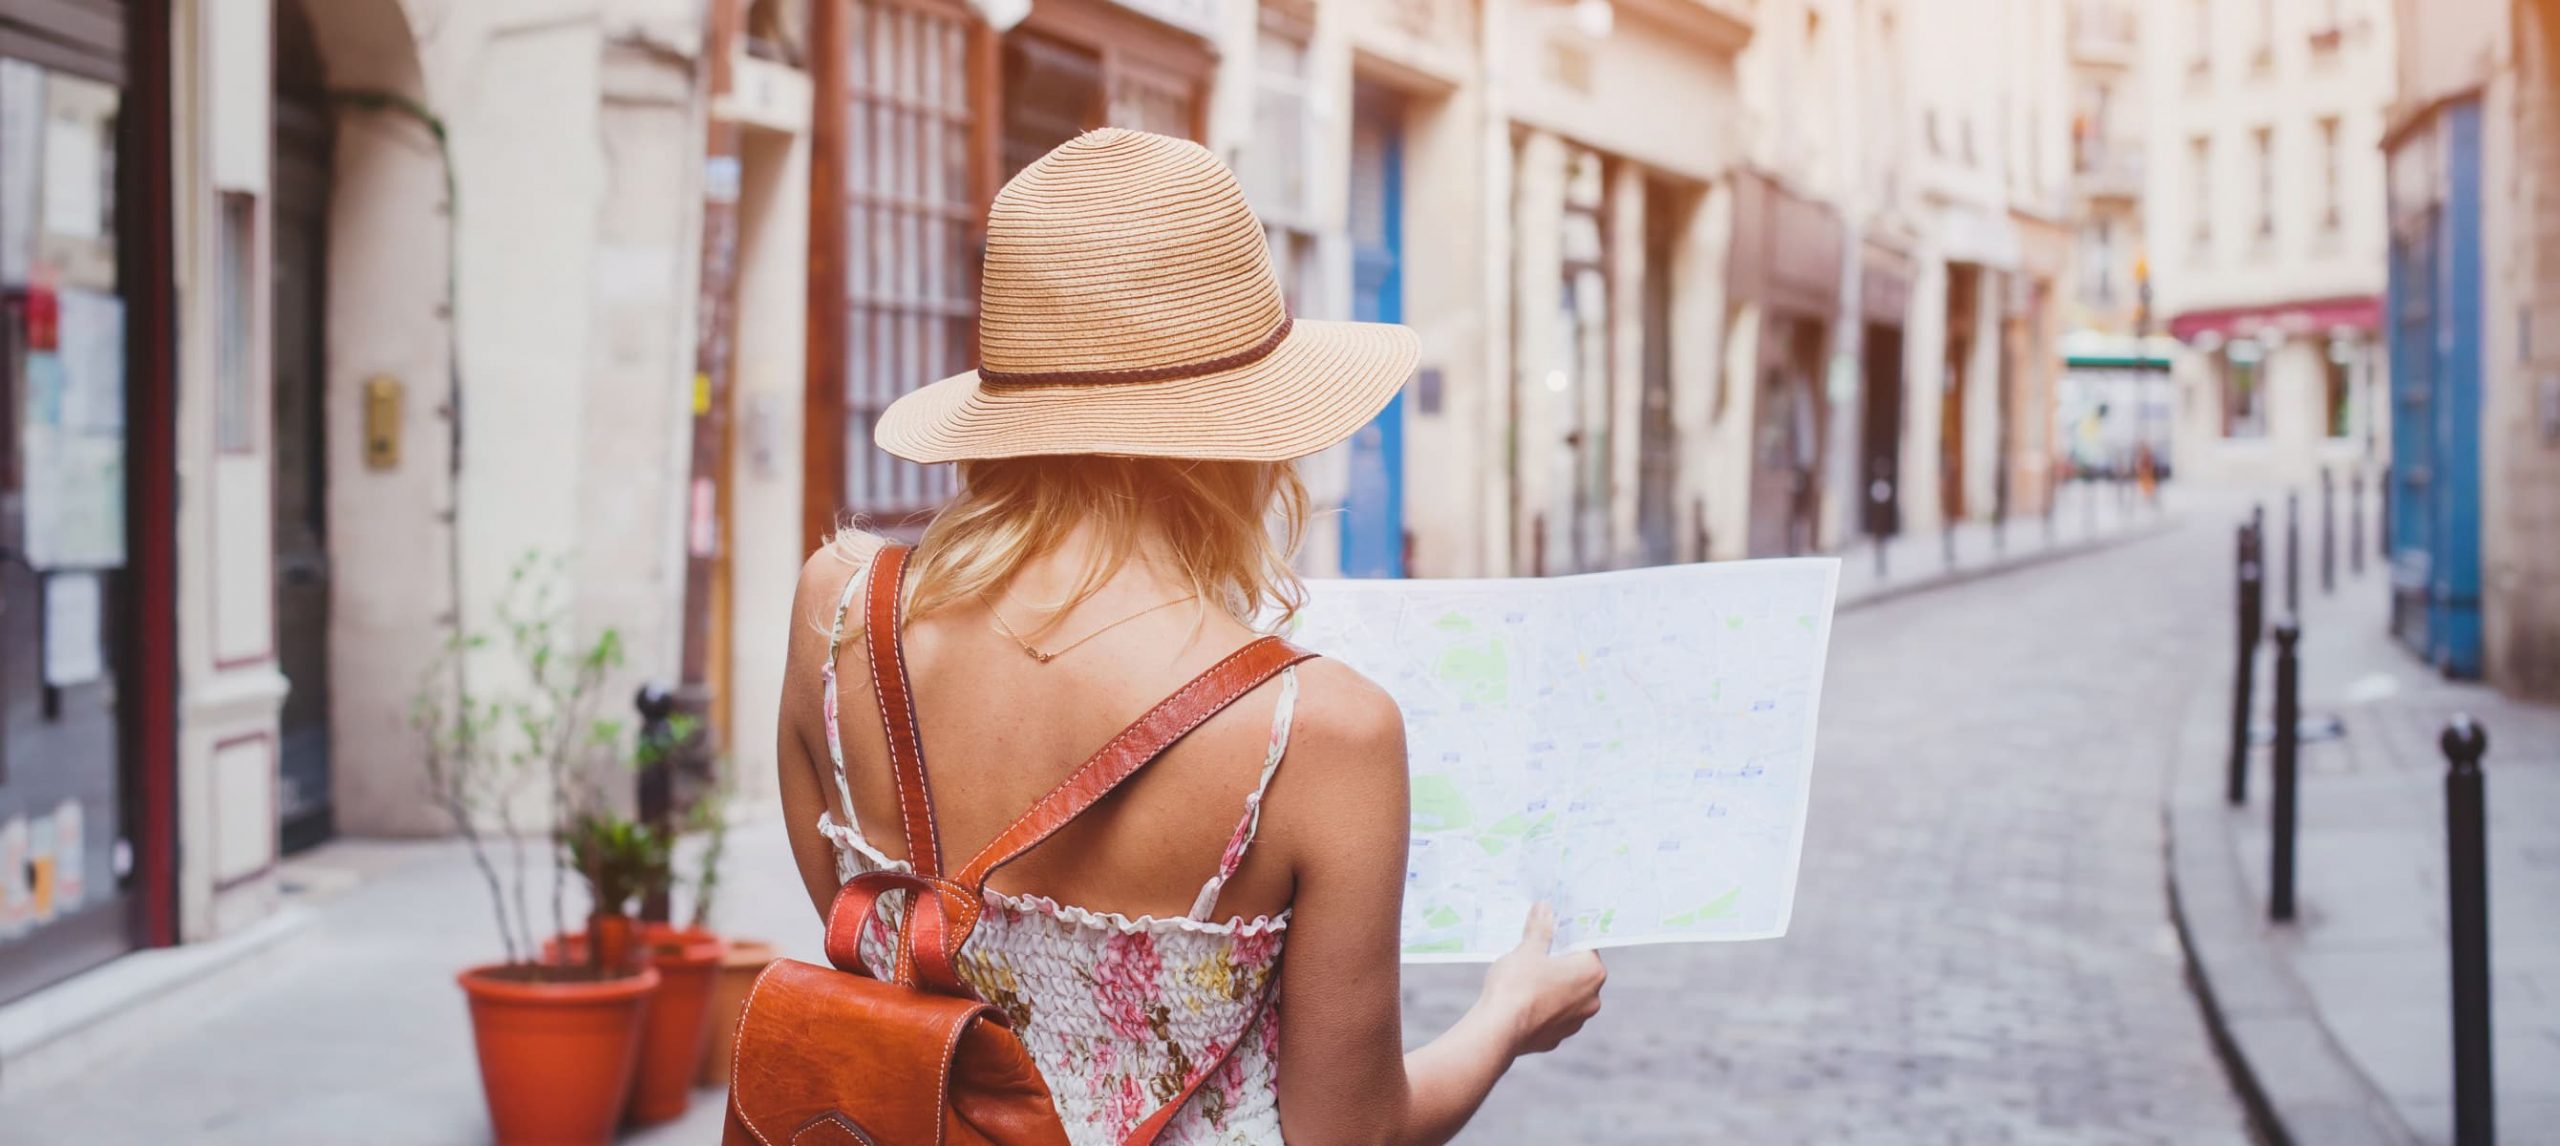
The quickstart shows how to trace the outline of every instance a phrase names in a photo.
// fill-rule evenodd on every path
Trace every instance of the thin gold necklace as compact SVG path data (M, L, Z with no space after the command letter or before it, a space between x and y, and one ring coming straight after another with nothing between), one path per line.
M1037 663L1045 664L1114 628L1138 618L1195 598L1197 594L1187 594L1142 609L1110 622L1057 649L1045 651L1035 647L1013 630L991 600L986 603L996 628L1015 643L1023 652Z

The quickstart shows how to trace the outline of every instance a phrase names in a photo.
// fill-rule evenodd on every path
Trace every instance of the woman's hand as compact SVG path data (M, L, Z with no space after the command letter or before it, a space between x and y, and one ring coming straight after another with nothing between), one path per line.
M1606 969L1596 952L1550 953L1556 927L1552 906L1542 902L1532 906L1521 943L1489 967L1478 1005L1501 1019L1512 1033L1514 1055L1549 1052L1573 1035L1600 1010L1599 993L1606 979Z

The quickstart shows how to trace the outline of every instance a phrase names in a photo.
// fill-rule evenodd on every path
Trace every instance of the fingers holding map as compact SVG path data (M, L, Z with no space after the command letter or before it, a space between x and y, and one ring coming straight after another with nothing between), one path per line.
M1404 712L1412 775L1412 837L1401 935L1406 961L1489 961L1515 945L1527 906L1546 899L1557 913L1557 951L1656 942L1775 938L1788 928L1807 804L1817 711L1837 584L1838 561L1820 558L1694 564L1545 579L1318 582L1289 634L1298 644L1348 664L1390 691Z

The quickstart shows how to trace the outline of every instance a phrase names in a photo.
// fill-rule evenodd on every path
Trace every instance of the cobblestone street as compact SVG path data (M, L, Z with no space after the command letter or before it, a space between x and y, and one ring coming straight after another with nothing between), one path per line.
M1779 942L1628 949L1612 953L1606 1012L1559 1054L1524 1062L1493 1096L1464 1142L2206 1143L2246 1141L2244 1122L2186 987L2163 890L2161 794L2181 707L2197 699L2226 623L2222 518L2205 512L2166 537L1842 614L1835 628L1802 881L1791 934ZM1408 974L1408 1030L1435 1031L1472 996L1472 969L1414 968Z

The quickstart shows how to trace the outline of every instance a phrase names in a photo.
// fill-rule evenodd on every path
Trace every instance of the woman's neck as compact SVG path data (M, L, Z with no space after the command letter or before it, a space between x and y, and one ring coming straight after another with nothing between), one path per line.
M1109 544L1093 526L1080 525L1049 549L1026 561L1015 573L1003 592L1017 607L1036 611L1043 622L1066 614L1060 610L1084 586L1088 571L1100 567L1100 578L1091 586L1093 593L1079 608L1135 607L1170 599L1191 592L1159 531L1144 528L1115 568L1110 563Z

